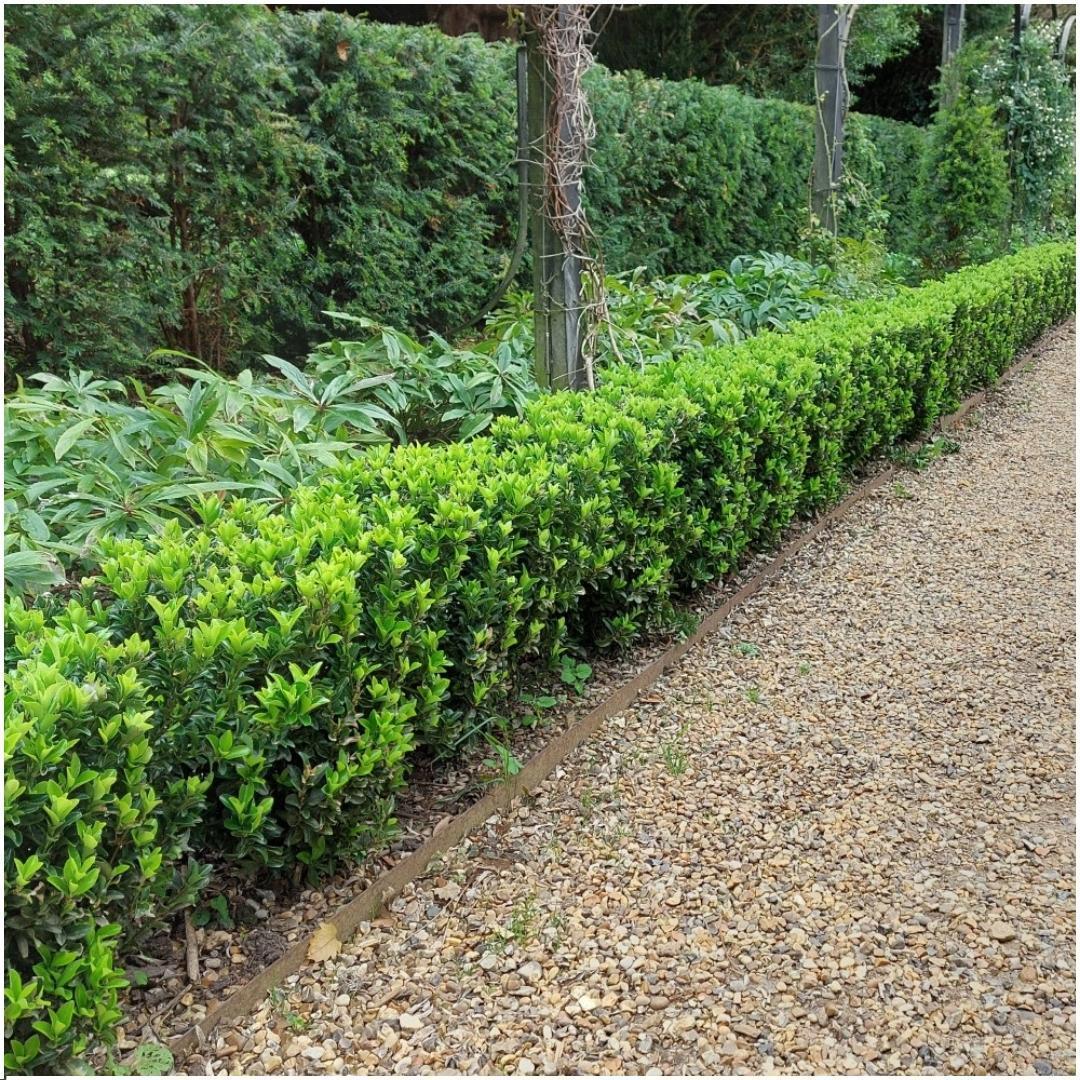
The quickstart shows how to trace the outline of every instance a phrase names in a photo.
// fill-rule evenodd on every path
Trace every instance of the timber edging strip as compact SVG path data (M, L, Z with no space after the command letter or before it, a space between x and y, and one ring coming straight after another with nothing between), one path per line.
M436 855L443 854L497 811L509 807L514 799L540 785L574 750L594 734L604 722L632 705L640 693L658 680L688 652L718 630L734 610L776 576L800 550L898 473L897 467L887 464L785 545L763 567L703 619L693 633L664 652L530 758L518 774L504 782L442 826L420 846L319 925L187 1031L166 1043L178 1060L202 1046L209 1034L223 1023L254 1011L272 989L304 966L314 939L345 942L362 922L374 920L387 902L411 883L421 878ZM953 430L970 412L985 403L992 392L1013 378L1022 365L1038 354L1041 337L1013 361L992 386L968 396L954 413L937 421L934 431ZM917 441L927 441L932 432Z

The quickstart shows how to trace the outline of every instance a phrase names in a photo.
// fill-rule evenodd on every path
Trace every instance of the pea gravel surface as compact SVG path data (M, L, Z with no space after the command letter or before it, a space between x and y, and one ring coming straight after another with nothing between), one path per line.
M191 1072L452 1074L983 1073L1068 1074L1075 1072L1074 761L1074 327L1070 322L1045 336L1017 376L956 435L961 448L920 471L905 471L802 552L719 631L588 743L530 797L458 845L330 960L306 967L241 1024L215 1036L186 1066Z

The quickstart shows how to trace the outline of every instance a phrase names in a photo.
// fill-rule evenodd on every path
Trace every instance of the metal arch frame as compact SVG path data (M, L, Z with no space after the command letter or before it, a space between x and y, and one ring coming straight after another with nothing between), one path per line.
M819 4L815 72L815 157L812 171L811 194L811 209L823 229L835 236L837 229L835 205L842 179L844 127L850 99L846 76L846 49L857 4Z
M1056 59L1065 64L1069 44L1069 40L1075 24L1076 19L1076 15L1069 15L1064 21L1055 54Z

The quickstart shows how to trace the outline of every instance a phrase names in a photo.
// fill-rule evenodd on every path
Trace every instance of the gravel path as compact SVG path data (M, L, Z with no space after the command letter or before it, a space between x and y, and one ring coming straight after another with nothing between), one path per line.
M216 1038L207 1063L217 1072L554 1073L1074 1073L1074 327L1069 324L1043 339L1038 358L960 433L961 450L886 487L812 545L632 709L618 717L523 805L452 850L432 875L394 901L386 918L362 930L335 960L306 968L244 1024Z

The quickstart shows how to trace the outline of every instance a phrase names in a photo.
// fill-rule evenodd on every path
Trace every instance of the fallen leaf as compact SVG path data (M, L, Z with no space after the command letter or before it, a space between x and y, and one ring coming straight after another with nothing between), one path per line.
M307 956L310 961L319 962L332 958L340 952L342 944L338 936L336 924L329 922L324 922L315 932L309 944Z

